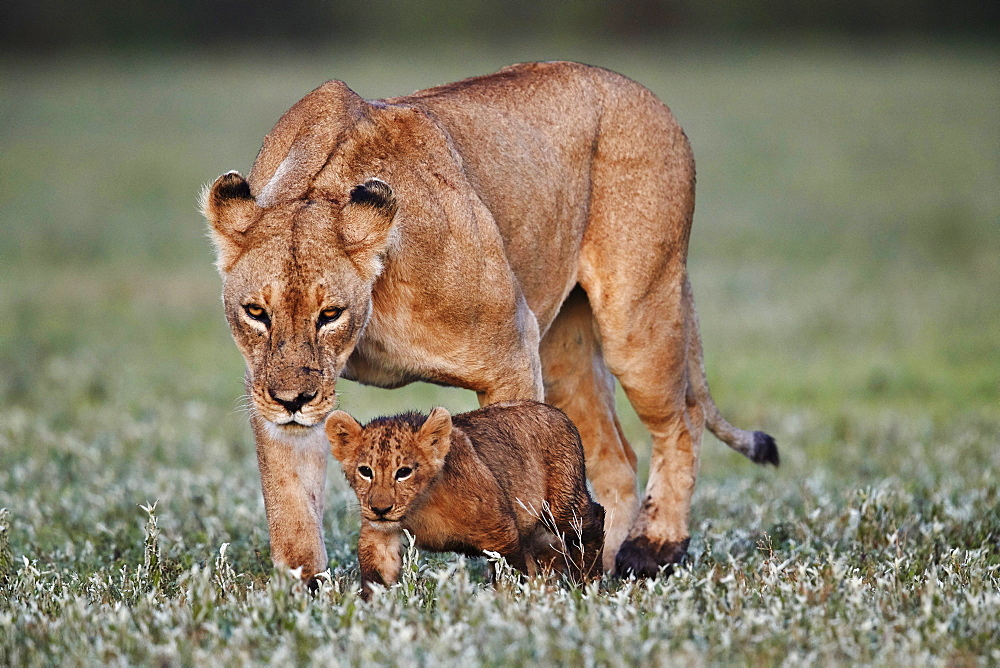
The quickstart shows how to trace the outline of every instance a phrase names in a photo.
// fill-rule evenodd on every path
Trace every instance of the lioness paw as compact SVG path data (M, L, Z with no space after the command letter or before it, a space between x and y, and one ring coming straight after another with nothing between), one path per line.
M660 574L669 575L673 572L674 565L680 563L686 555L690 540L686 538L680 541L667 541L660 544L656 543L641 535L625 541L620 548L615 560L615 573L621 577L634 576L640 578L649 578L656 577Z

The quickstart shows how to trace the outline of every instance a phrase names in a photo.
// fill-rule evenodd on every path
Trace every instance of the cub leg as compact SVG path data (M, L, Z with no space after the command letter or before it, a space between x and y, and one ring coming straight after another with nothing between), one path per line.
M599 577L605 570L603 566L604 532L605 511L600 504L588 501L586 509L583 514L581 568L580 578L585 580L594 577Z
M521 540L515 526L513 523L503 531L503 537L498 541L501 546L497 551L502 555L513 568L533 578L537 573L537 565L534 556Z
M402 565L400 532L396 531L384 531L372 526L370 522L363 519L358 544L358 554L361 576L361 599L368 601L372 593L371 582L386 586L390 586L398 581Z
M538 572L536 559L519 545L517 548L500 553L513 568L525 574L529 577L535 577Z
M609 572L614 566L614 559L620 545L624 541L639 507L636 485L636 456L621 429L615 413L614 379L605 364L601 346L596 337L590 304L585 293L578 287L571 292L542 341L540 348L547 401L563 410L574 423L580 433L585 453L587 474L598 502L607 510L604 527L603 569Z
M302 568L302 577L307 580L326 569L328 564L323 535L324 494L329 444L321 428L314 434L293 442L285 442L272 439L259 417L251 416L251 423L255 436L259 471L269 530L272 560L277 564L292 568Z
M482 527L476 536L472 536L467 539L477 550L495 552L504 558L511 567L532 577L537 574L537 564L533 553L518 531L515 516L511 514L497 519L493 524ZM495 582L496 573L491 563L490 570L491 579Z
M571 576L578 581L584 581L593 577L598 577L605 572L603 565L603 555L605 535L604 530L605 513L601 505L590 500L586 495L582 493L558 509L553 508L553 515L562 548L561 558L553 563L553 570L561 571L568 570Z

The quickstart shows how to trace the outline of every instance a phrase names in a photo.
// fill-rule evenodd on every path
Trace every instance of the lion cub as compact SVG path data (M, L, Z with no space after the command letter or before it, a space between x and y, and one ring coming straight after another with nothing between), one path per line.
M430 551L452 551L479 557L485 551L499 552L514 568L533 576L540 569L566 570L579 579L601 574L604 509L592 500L586 488L583 449L575 426L560 410L538 402L520 401L491 405L479 410L453 416L444 408L435 408L427 417L414 413L376 419L363 427L343 410L332 413L325 425L333 456L342 463L345 476L359 498L362 520L358 549L363 599L371 596L370 582L389 586L398 580L401 566L400 540L404 528L413 535L418 548ZM550 532L553 527L560 535L560 540Z

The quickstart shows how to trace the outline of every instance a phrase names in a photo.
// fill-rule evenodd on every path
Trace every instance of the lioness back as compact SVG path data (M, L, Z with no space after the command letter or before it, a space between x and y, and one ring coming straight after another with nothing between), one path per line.
M405 104L431 113L447 132L480 199L491 212L504 241L506 256L543 331L553 321L566 291L577 279L579 253L584 236L616 236L628 231L605 226L603 216L594 216L594 207L616 207L629 200L630 192L619 192L615 202L599 202L593 197L594 161L615 155L646 156L657 143L671 146L684 170L694 165L688 139L666 105L641 84L610 70L572 62L547 62L512 65L497 72L431 88L386 102ZM673 231L664 227L642 231L649 243L666 243ZM628 132L616 132L614 128L627 128ZM596 221L599 229L587 230ZM554 284L567 288L553 291Z

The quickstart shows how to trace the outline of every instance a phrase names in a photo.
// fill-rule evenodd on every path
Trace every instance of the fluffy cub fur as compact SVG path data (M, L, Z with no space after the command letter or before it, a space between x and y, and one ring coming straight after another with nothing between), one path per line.
M532 576L541 569L563 570L580 579L602 573L604 509L592 500L586 488L583 450L577 430L560 410L531 400L493 404L477 411L452 416L445 408L436 408L427 416L411 413L375 419L364 427L344 411L333 412L325 425L333 456L342 463L345 476L359 499L362 521L358 550L364 598L370 596L372 582L389 586L398 580L401 565L400 538L404 529L413 534L418 548L430 551L452 551L480 557L484 550L498 552L515 568Z

